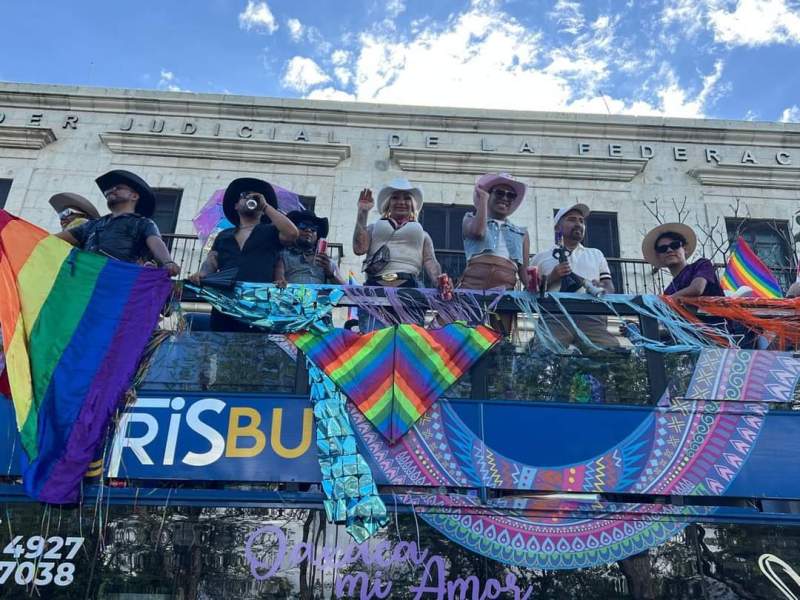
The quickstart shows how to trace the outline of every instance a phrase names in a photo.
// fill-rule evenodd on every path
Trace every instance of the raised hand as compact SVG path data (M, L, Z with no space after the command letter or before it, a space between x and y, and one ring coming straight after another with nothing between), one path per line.
M365 187L360 193L358 201L358 208L359 212L369 212L374 208L375 204L371 190Z

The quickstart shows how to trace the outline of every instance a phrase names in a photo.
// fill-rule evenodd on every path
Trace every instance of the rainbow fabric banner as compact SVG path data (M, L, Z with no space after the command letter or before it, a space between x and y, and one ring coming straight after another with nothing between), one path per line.
M482 326L471 328L459 323L451 323L437 330L426 330L418 325L406 324L380 329L364 335L339 328L325 332L307 332L288 336L314 364L324 371L354 403L370 422L392 443L402 437L441 395L452 385L488 350L500 339L500 335L488 327Z
M77 501L81 479L102 443L114 411L126 391L172 286L166 270L141 267L80 250L36 227L0 209L0 319L7 372L16 421L27 462L23 475L27 493L36 499L57 504Z
M747 286L751 288L756 296L769 299L782 298L783 294L780 285L768 267L763 263L744 239L739 238L726 266L725 272L720 279L721 286L728 291L735 291L742 286Z

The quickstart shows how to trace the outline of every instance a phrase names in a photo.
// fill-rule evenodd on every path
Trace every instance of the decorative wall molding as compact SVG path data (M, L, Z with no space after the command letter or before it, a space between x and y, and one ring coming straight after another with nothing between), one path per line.
M690 170L688 174L703 185L714 186L783 189L800 189L800 168L780 166L744 165L726 165L722 164L715 167Z
M32 110L83 111L131 116L191 117L224 120L254 120L305 126L382 128L387 130L511 135L518 136L543 136L647 142L670 142L692 144L736 145L800 148L800 127L789 124L753 124L749 122L651 117L615 116L524 111L464 109L437 107L420 107L311 100L304 100L137 90L88 88L47 85L2 83L0 87L0 108L24 108Z
M0 148L26 149L29 150L39 150L56 141L56 137L52 129L37 127L0 126Z
M399 147L392 147L389 155L405 171L465 174L480 175L488 172L509 171L519 177L579 179L628 182L644 170L648 162L646 159L589 157L585 156L578 157L492 152L449 151L436 149L419 149Z
M350 146L343 144L328 144L308 142L294 142L284 141L190 136L127 132L108 132L99 134L102 141L114 154L128 154L220 160L327 167L334 167L350 156Z

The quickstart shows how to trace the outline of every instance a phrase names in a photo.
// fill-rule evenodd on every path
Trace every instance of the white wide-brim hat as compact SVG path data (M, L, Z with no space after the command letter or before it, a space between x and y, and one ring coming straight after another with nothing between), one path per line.
M578 211L583 215L584 219L588 217L592 210L585 204L581 203L577 203L570 206L562 208L555 214L553 222L554 222L554 226L568 213L574 210Z
M488 192L493 188L502 184L507 185L512 188L517 195L516 199L511 203L509 212L512 213L520 206L525 196L526 190L526 186L523 182L516 179L508 173L489 173L480 177L476 183L476 187L483 189Z
M697 238L695 233L689 226L682 223L665 223L654 228L647 233L642 243L642 253L645 260L652 265L656 267L662 266L655 248L656 241L663 235L673 233L680 235L686 240L685 249L685 253L687 258L693 254L697 245Z
M421 209L423 202L423 194L422 189L413 185L406 178L396 178L384 186L379 192L377 198L377 205L380 213L385 213L388 208L389 199L393 192L398 191L408 191L413 197L416 211L418 214Z

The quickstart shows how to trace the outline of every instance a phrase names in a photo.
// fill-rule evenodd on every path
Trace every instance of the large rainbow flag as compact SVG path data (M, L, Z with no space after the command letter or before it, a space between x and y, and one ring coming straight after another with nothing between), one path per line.
M720 279L721 286L727 291L735 291L742 286L747 286L751 288L756 296L763 298L783 298L783 293L780 285L768 267L763 263L744 239L739 238L726 266L725 272Z
M21 442L27 461L24 471L25 490L33 497L53 504L77 501L80 482L104 439L111 418L131 380L172 286L165 270L141 267L79 250L35 226L0 210L0 313L6 368Z
M334 381L374 426L392 443L402 437L441 395L449 388L488 350L500 340L500 335L482 324L474 328L458 323L451 323L439 329L427 330L417 325L405 324L384 328L365 334L361 334L341 329L332 329L326 332L310 331L292 334L288 336L311 361Z

